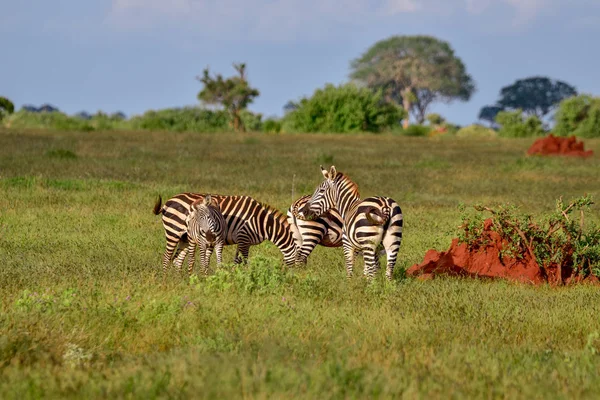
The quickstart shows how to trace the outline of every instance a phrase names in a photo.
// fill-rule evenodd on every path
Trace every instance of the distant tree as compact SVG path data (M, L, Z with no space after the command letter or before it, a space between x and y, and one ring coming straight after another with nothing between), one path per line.
M234 131L244 131L245 127L240 113L247 108L260 93L257 89L250 87L246 77L246 64L232 64L239 75L225 79L219 74L214 77L210 76L208 68L204 69L203 75L197 78L205 87L198 93L198 99L206 104L221 105L229 113Z
M502 106L495 105L481 107L478 117L479 120L485 121L489 122L491 128L497 125L495 119L498 113L504 110Z
M555 108L563 99L577 95L576 89L572 86L564 82L556 80L552 80L546 77L532 77L524 79L518 80L514 83L501 89L498 105L504 108L513 110L520 109L527 115L534 115L541 119Z
M377 42L362 55L351 63L351 78L363 83L374 89L382 89L385 95L386 100L400 104L415 117L418 123L423 123L428 109L431 104L437 101L449 102L455 100L467 101L475 91L475 85L471 76L467 73L463 62L455 54L449 43L429 36L394 36L387 39ZM408 125L408 115L404 125Z
M431 114L427 114L425 118L431 125L439 125L444 123L446 121L445 120L440 114L434 113L429 113Z
M298 103L294 102L290 100L283 106L284 114L286 114L297 109L299 107Z
M39 107L38 112L59 112L60 110L56 107L47 103Z
M0 96L0 120L1 120L6 116L12 114L14 111L14 105L8 98Z
M83 120L90 120L92 117L92 115L85 111L82 111L74 115L76 117Z
M113 113L110 115L110 119L113 120L119 121L127 119L127 117L125 113L121 111L116 111L118 112Z

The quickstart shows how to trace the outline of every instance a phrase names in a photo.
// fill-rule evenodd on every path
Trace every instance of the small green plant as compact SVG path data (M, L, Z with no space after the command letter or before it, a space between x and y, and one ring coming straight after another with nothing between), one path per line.
M474 206L475 210L488 212L493 216L485 221L481 214L474 216L466 213L463 205L463 222L459 236L460 242L466 243L472 251L486 245L486 231L490 229L498 233L505 244L503 254L511 257L522 258L527 253L543 268L556 267L563 271L571 271L571 276L579 275L584 277L591 275L600 277L600 228L592 225L585 230L584 210L590 207L593 203L591 196L583 196L566 205L561 199L557 200L556 209L543 223L535 222L532 216L520 214L518 208L512 205L505 205L494 208L478 205ZM573 217L573 213L578 212L579 218Z

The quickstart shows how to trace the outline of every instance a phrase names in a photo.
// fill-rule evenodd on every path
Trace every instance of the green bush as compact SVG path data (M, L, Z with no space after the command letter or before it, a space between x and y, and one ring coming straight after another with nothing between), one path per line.
M440 125L444 123L446 121L445 120L440 114L434 113L429 113L431 114L427 114L425 118L431 125Z
M257 132L262 130L262 114L258 113L253 113L247 110L242 110L240 113L240 118L244 127L246 131L253 132Z
M229 116L225 111L219 110L215 111L194 107L186 107L184 108L175 108L159 110L151 110L146 112L142 115L131 118L126 125L132 129L156 131L175 131L180 132L184 131L205 132L220 132L229 130Z
M400 129L394 131L402 135L409 136L427 136L431 131L431 127L423 125L416 124L412 124L405 128Z
M482 137L494 137L497 135L494 130L483 126L478 124L472 124L459 129L455 132L457 137L475 137L473 138Z
M72 131L87 131L94 130L94 126L88 121L75 117L71 117L61 112L32 112L21 110L7 117L5 122L5 126L18 129L46 129Z
M533 115L525 118L521 110L518 109L514 111L500 111L496 116L495 120L500 126L498 135L502 137L510 137L512 138L536 136L544 134L543 124L539 118Z
M582 137L600 137L600 98L587 95L579 95L563 100L560 104L555 117L556 124L553 132L560 136L567 136L574 135Z
M272 133L279 133L282 129L282 125L281 121L278 120L273 118L269 118L264 121L262 125L262 130L263 132Z
M0 121L7 115L13 114L14 110L14 105L8 98L0 96Z
M358 132L377 132L397 125L406 115L403 109L395 105L383 101L381 92L373 92L366 88L359 88L352 84L336 86L328 84L322 89L317 89L312 97L302 99L295 110L291 111L285 116L283 124L284 130L290 132L326 132L335 133Z

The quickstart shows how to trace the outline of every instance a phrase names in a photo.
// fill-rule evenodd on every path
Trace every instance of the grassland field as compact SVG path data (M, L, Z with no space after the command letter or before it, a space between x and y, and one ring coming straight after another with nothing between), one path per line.
M559 195L567 200L588 193L600 201L600 140L586 140L586 146L597 153L590 159L526 157L525 152L534 139L413 138L390 135L294 135L119 132L60 132L0 130L0 398L211 398L285 399L296 398L596 398L600 397L600 288L584 285L563 288L537 287L506 282L440 278L425 282L406 277L403 270L422 260L427 249L447 249L461 221L457 205L513 203L538 216L552 210ZM207 277L188 278L171 272L165 279L159 269L165 242L161 220L150 212L159 193L164 198L185 191L251 195L285 212L294 197L310 193L322 179L318 165L335 165L359 184L362 196L387 195L401 203L405 217L404 238L393 283L386 283L381 274L370 285L361 277L362 261L357 262L355 278L346 280L341 249L316 248L305 269L282 270L280 252L269 242L252 248L248 267L236 268L229 264ZM588 214L588 223L600 222L599 204ZM231 263L235 247L228 245L223 258Z

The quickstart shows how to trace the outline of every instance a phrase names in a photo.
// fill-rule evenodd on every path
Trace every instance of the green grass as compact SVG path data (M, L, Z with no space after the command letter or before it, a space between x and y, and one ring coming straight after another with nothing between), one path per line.
M402 270L422 260L428 248L447 249L460 221L459 204L511 202L534 214L549 213L560 195L567 200L588 193L600 200L600 156L588 159L525 157L525 151L534 139L499 139L421 138L386 135L293 135L11 131L0 132L0 398L417 398L597 398L600 393L600 289L589 286L554 288L475 280L441 279L423 282L405 278ZM317 248L305 270L281 270L279 251L269 243L251 249L251 265L240 270L228 265L207 278L162 277L158 270L165 240L162 225L151 210L158 193L166 197L184 191L251 195L284 211L295 197L311 192L321 180L319 164L333 161L339 170L347 173L359 184L363 197L380 194L396 198L405 213L405 234L395 281L389 285L380 276L370 285L359 276L346 281L341 250ZM586 147L600 153L600 140L587 140ZM600 222L599 206L590 213L590 220ZM226 247L225 261L232 261L234 248Z

